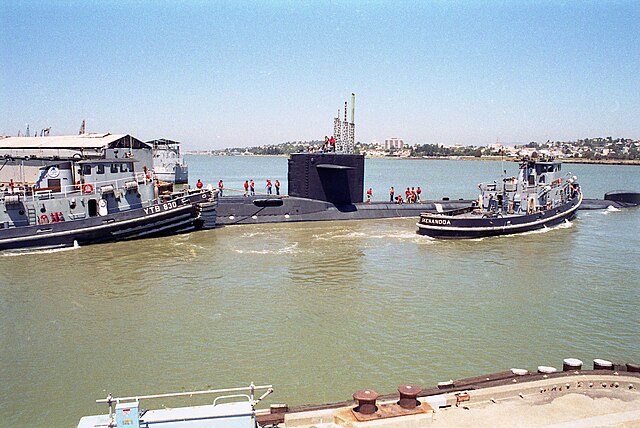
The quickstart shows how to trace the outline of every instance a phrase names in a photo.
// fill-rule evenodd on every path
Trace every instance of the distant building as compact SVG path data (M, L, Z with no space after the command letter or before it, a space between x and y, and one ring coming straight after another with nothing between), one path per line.
M394 150L399 150L403 149L405 145L403 139L395 137L387 139L385 139L384 145L384 149L387 150L396 149Z

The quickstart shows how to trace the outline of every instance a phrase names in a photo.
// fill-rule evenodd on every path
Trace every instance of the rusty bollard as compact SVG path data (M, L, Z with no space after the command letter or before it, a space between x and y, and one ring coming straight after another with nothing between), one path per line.
M408 384L403 384L398 387L398 391L400 398L397 404L404 409L409 410L413 410L420 404L417 399L418 394L423 390L420 386Z
M359 413L366 415L374 414L377 410L376 401L378 397L378 393L373 390L360 390L353 394L353 399L358 402L358 406L354 410Z

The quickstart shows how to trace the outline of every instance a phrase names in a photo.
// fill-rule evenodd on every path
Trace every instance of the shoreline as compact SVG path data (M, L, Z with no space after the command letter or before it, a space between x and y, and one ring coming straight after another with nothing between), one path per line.
M517 161L521 158L492 156L476 157L471 156L441 157L406 157L384 156L365 156L366 158L371 159L407 160L451 160L474 161L506 161L510 162ZM621 165L640 165L640 159L636 160L606 159L593 160L570 158L554 158L564 163L583 164ZM287 158L290 156L285 154L275 155L265 155L261 154L245 155L224 155L207 153L185 152L185 155L212 156L223 157L283 157Z

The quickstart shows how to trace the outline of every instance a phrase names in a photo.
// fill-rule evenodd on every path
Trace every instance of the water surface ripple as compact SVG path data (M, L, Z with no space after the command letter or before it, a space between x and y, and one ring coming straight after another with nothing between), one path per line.
M518 367L533 369L542 364L559 366L565 357L583 358L588 366L594 357L640 362L640 209L581 212L576 220L555 229L518 236L455 242L437 241L415 235L415 219L238 226L180 236L86 247L66 252L0 257L0 418L6 426L74 426L80 416L106 410L92 402L110 392L123 395L235 386L251 382L275 384L274 401L294 404L343 400L362 387L390 393L403 381L429 386L439 381ZM379 196L389 186L424 185L428 196L473 197L476 182L495 176L498 162L398 161L372 159L367 165L367 181ZM229 159L190 157L191 178L215 183L219 177L241 180L249 170L286 181L286 159L276 158ZM575 165L586 193L594 198L621 185L640 191L638 168Z

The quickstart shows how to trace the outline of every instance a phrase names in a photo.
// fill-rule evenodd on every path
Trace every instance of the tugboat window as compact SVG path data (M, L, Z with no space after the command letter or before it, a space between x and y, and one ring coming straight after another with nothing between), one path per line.
M132 164L126 163L122 163L121 166L121 172L130 172L130 165Z
M105 169L104 165L100 164L98 166L97 164L97 169L96 173L99 174L103 174L105 173Z
M116 174L114 173L118 173L118 164L111 164L111 167L110 172Z
M87 175L91 175L91 165L83 165L82 170L82 174L86 176Z

